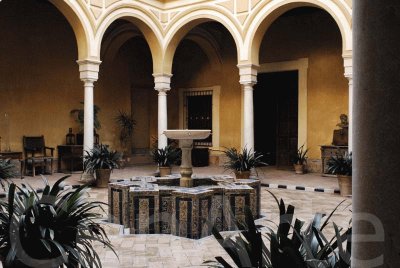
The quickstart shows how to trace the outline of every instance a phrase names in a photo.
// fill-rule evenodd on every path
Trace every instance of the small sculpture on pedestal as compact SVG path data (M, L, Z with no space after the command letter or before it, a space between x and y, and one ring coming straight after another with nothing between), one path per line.
M348 118L346 114L341 114L340 116L340 120L341 122L336 125L341 129L335 129L333 133L333 138L332 145L341 146L347 146L348 144L348 127L349 123L348 122Z

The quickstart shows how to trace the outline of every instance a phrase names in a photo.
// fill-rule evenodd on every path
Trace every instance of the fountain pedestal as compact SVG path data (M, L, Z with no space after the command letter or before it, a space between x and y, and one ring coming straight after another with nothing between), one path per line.
M180 181L180 186L183 187L193 187L193 181L191 177L193 173L191 155L192 148L193 144L193 140L180 140L179 145L182 151L182 157L180 169L181 178Z
M180 186L189 188L193 186L193 181L191 177L193 173L192 166L191 152L193 145L193 140L202 139L207 138L210 134L212 130L191 130L185 129L187 130L166 130L163 132L168 138L173 139L179 140L179 146L182 151L182 157L180 169L181 178L180 181Z

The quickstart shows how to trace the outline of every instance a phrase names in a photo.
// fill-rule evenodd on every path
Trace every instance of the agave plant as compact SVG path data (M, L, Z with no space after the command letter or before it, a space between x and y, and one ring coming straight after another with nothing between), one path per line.
M240 151L235 148L229 148L224 151L224 153L228 160L224 163L225 170L229 170L242 172L245 171L249 171L253 168L268 164L262 161L263 154L257 152L253 152L252 149L248 149L245 147Z
M8 201L0 201L0 256L4 267L59 267L63 265L70 267L102 267L99 256L93 246L93 242L97 242L112 250L116 254L103 228L97 221L103 217L98 211L103 209L100 205L107 205L100 202L94 202L88 201L88 186L84 185L72 191L61 190L60 185L70 176L66 176L58 180L51 188L45 178L45 187L41 195L28 185L24 185L20 187L13 183L9 184Z
M304 143L303 145L299 147L294 157L293 158L293 164L302 165L306 164L307 162L307 154L309 149L304 149Z
M245 224L239 225L242 230L238 234L224 238L214 227L213 231L213 235L238 267L254 267L283 268L293 267L300 268L350 268L351 243L349 239L353 228L349 227L345 232L334 223L335 236L329 240L324 236L322 232L329 222L331 218L343 201L332 211L324 221L322 221L326 215L320 213L316 213L312 222L302 231L304 222L297 219L293 221L295 208L291 205L286 206L283 200L278 201L275 195L270 192L276 201L279 208L280 218L276 232L271 228L267 228L269 231L265 234L260 233L261 228L255 224L250 209L245 208L246 215ZM208 261L204 263L210 266L230 268L232 267L223 257L217 256L216 261ZM262 235L264 235L270 242L269 248L265 245Z
M108 146L103 144L95 145L94 148L89 151L85 151L83 166L85 171L91 174L93 174L96 170L101 169L110 169L112 170L119 167L119 161L121 158L121 153L115 151L109 150Z

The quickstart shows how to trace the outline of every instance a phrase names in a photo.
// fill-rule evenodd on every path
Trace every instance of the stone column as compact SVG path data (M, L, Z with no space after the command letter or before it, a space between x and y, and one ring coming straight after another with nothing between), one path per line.
M400 233L399 229L400 201L400 94L400 77L399 73L400 59L400 36L399 32L400 18L400 1L396 0L375 1L359 0L353 0L353 30L354 80L353 135L353 232L352 255L352 267L362 268L373 267L400 267Z
M158 148L164 148L167 144L167 137L162 132L167 129L167 93L170 89L170 83L172 75L170 74L153 74L155 83L155 88L158 92Z
M92 149L94 145L94 108L93 93L94 83L98 78L99 66L101 62L100 61L86 60L77 61L78 65L79 63L80 78L84 83L84 144L83 148L88 151Z
M349 124L348 133L348 148L349 152L352 152L353 148L353 65L352 56L353 55L350 54L343 56L344 60L344 68L345 72L344 74L347 79L348 79L349 83L349 95L348 104L349 102L348 109L348 120Z
M250 149L254 150L254 118L253 95L253 87L257 82L257 69L255 65L249 64L244 64L242 65L238 65L240 77L240 83L243 87L243 114L242 143L242 147L246 147Z

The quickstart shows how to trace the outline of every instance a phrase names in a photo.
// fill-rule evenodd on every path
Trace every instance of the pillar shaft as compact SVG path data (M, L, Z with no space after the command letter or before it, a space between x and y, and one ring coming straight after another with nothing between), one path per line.
M170 83L172 75L170 74L153 74L155 81L155 88L158 92L158 148L164 148L167 144L167 137L162 132L168 128L167 120L168 122L167 101L167 93L170 89Z
M353 80L354 84L353 129L353 229L352 267L400 267L400 234L399 230L400 198L400 121L399 117L400 111L400 77L399 73L400 59L400 37L399 33L400 17L400 1L396 0L375 1L353 0L354 71Z
M77 61L78 65L79 63L80 78L84 83L84 155L85 151L89 151L93 148L94 144L94 136L93 138L94 130L94 91L93 93L94 86L94 82L97 81L98 77L100 61L86 60Z
M93 148L94 144L94 106L93 81L87 79L84 83L84 149L88 151L89 151Z
M243 126L244 124L243 135L243 141L244 146L250 149L254 149L254 117L253 96L253 86L251 85L245 85L243 86L244 94L244 119Z
M245 64L243 65L238 65L240 77L240 83L243 87L243 112L242 119L243 117L242 132L242 147L246 147L246 148L254 150L254 114L253 91L253 87L255 83L256 85L257 79L257 66L249 64Z
M348 99L348 120L349 124L348 133L348 148L350 153L353 149L353 104L354 100L353 95L354 95L353 84L353 66L352 55L348 55L344 56L344 62L345 76L348 80L349 81L348 86L349 84Z

